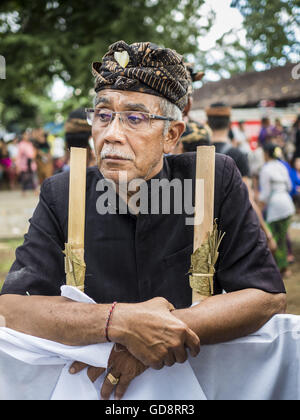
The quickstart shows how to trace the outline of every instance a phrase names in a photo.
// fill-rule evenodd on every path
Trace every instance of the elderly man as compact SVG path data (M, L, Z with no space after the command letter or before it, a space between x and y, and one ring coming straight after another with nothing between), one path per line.
M60 297L60 288L65 282L63 248L67 241L68 211L68 174L62 174L47 180L42 187L40 201L31 221L31 225L23 246L17 250L16 260L5 282L0 299L0 313L6 320L7 327L18 331L70 345L85 345L110 341L116 343L109 362L110 371L105 380L101 393L103 398L108 398L115 389L115 398L120 399L133 379L149 367L157 369L186 361L188 348L193 356L198 355L200 339L203 344L223 342L252 333L265 324L272 316L285 311L285 290L281 278L259 226L259 222L249 202L247 190L233 161L228 157L216 155L216 187L215 214L220 228L226 235L220 249L220 257L215 278L215 295L191 308L192 294L187 275L193 248L193 226L186 226L186 212L178 214L171 205L170 214L135 214L121 211L122 206L109 203L113 210L101 216L96 209L96 202L105 193L99 186L99 181L110 180L120 190L120 174L126 174L128 183L136 179L143 179L150 188L149 197L151 202L151 181L156 180L195 179L195 153L163 157L172 151L185 129L182 112L187 102L188 78L182 57L172 50L160 48L150 43L127 44L121 41L110 47L102 62L93 64L97 94L94 109L88 111L97 158L98 166L87 171L86 233L85 256L87 268L84 291L96 301L97 305L76 303ZM89 367L89 377L94 381L104 370ZM83 368L79 363L72 367L73 373Z

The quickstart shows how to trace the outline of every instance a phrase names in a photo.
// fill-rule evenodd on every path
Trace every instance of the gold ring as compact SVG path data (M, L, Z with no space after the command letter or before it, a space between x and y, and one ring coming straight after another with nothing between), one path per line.
M120 380L121 379L114 377L110 372L107 376L107 378L111 384L115 386L118 385L118 384Z

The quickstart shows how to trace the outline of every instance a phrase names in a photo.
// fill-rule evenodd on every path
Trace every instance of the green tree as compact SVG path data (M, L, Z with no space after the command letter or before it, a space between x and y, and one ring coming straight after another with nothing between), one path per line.
M210 25L200 28L196 25L199 18L199 9L205 0L75 0L34 0L30 1L20 0L0 0L0 54L6 58L7 68L7 80L0 80L0 122L23 128L28 124L32 125L59 111L65 113L78 105L83 106L90 103L90 92L93 87L91 72L91 63L96 60L100 60L110 44L123 38L128 43L148 40L177 49L182 53L194 53L197 48L197 37L206 33ZM74 96L59 110L51 109L51 105L47 104L45 98L49 97L49 90L55 78L59 78L74 89Z
M246 30L246 35L247 45L241 46L236 43L235 47L237 51L243 52L245 69L246 71L253 70L256 62L261 62L271 66L276 66L284 64L288 61L293 60L299 61L300 55L300 0L232 0L232 7L238 8L244 17L244 27Z

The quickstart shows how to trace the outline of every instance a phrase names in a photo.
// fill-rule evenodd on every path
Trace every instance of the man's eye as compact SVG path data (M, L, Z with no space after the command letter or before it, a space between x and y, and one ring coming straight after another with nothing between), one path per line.
M112 114L106 113L108 112L99 112L98 111L97 116L101 122L109 122L111 120Z
M128 120L131 124L136 125L140 124L145 121L145 117L143 115L131 114L127 116Z

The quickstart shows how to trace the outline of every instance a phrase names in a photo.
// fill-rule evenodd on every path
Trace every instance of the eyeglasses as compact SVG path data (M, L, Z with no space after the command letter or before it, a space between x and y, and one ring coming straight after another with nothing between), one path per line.
M94 125L105 128L109 126L113 121L118 114L119 116L119 120L127 127L134 130L139 130L143 131L149 129L151 126L151 120L171 121L175 121L175 119L167 117L136 111L131 111L115 112L105 109L86 109L87 119L89 125Z

